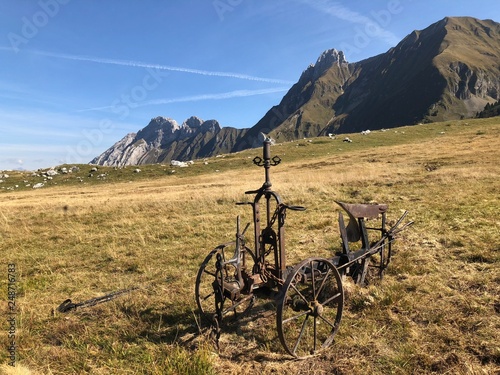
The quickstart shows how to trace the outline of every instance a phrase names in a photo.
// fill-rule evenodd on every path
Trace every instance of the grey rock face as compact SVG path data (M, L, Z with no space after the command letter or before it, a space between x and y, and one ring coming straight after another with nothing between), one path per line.
M172 160L190 160L194 158L204 157L219 153L227 153L231 151L235 141L247 131L245 129L221 128L220 124L215 120L204 121L197 117L190 117L179 126L175 120L159 116L152 119L148 125L136 133L130 133L103 153L92 160L90 164L119 167L130 165L148 164L162 162L168 162Z

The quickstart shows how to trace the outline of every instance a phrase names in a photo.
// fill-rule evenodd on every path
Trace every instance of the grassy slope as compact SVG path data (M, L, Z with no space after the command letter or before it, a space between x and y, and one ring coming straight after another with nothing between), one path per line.
M449 67L460 62L466 66L477 75L479 79L483 79L482 74L486 74L494 78L498 73L498 66L497 62L498 58L495 54L499 47L498 31L490 21L479 21L466 17L459 17L457 18L451 18L446 26L447 32L443 45L445 48L440 54L435 57L434 62L443 76L447 80L450 87L458 85L460 80L465 80L465 77L460 77ZM466 118L474 115L471 111L470 104L468 105L463 100L458 98L449 91L444 94L442 105L446 107L456 107L455 114L446 113L446 108L437 108L437 116L432 116L430 121L440 121L449 120L459 112ZM488 101L479 95L472 100L478 102L475 112L482 108ZM457 33L455 30L461 30Z
M273 184L285 202L307 206L307 212L291 212L287 217L287 254L291 265L311 255L330 257L340 246L333 200L389 203L389 218L394 219L406 208L416 223L396 245L396 252L386 277L364 288L346 284L348 296L344 316L334 345L317 357L298 362L289 361L278 344L272 300L261 300L255 316L224 329L218 353L204 335L198 336L193 292L196 272L205 255L217 244L233 239L236 214L241 214L244 222L251 220L250 211L233 203L247 199L243 192L261 186L264 173L250 162L261 150L251 150L222 158L214 158L171 173L172 167L158 165L141 167L141 173L133 173L133 168L117 170L101 168L99 173L107 173L106 180L88 177L88 166L81 166L80 175L57 175L42 190L24 186L30 177L12 172L1 187L19 186L15 191L0 189L0 253L5 264L16 263L18 295L17 333L19 373L48 374L89 373L95 374L246 373L428 374L432 373L495 374L500 370L500 247L499 198L500 153L499 148L500 118L415 126L351 136L353 143L323 138L277 145L271 149L284 160L271 174ZM151 280L157 281L143 290L101 305L65 314L54 311L65 298L80 301ZM7 350L0 351L0 363L6 361ZM6 348L5 329L1 337L1 347ZM5 276L0 288L7 291Z

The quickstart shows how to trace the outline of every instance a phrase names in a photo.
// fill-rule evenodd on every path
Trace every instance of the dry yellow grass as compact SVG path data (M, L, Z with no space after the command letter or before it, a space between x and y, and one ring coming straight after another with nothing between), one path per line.
M243 192L261 187L264 171L247 163L248 156L260 153L259 149L234 156L245 161L245 169L205 173L196 176L158 177L153 179L88 186L64 186L0 194L0 251L7 275L7 262L16 264L18 314L16 330L18 362L28 373L53 374L86 373L94 374L243 373L378 374L497 374L500 370L500 225L498 217L500 210L500 123L495 120L429 125L355 138L354 144L318 139L310 143L303 141L273 146L272 153L281 155L283 162L271 171L273 186L287 203L306 206L308 211L287 214L287 256L291 265L309 256L332 256L340 246L335 201L388 203L390 219L396 219L406 208L415 224L396 245L396 253L383 281L374 280L365 288L346 284L347 298L344 316L334 345L317 357L301 361L290 361L278 343L272 300L263 300L253 316L225 329L218 353L204 335L198 335L194 297L194 282L197 269L207 253L218 244L233 240L236 216L241 214L243 223L251 221L251 211L234 203L250 199ZM55 309L65 298L81 301L134 285L143 285L143 289L107 303L61 315ZM0 360L7 363L7 350L1 351ZM6 332L2 332L2 348L7 344ZM6 296L6 276L0 285ZM1 306L6 311L5 297Z

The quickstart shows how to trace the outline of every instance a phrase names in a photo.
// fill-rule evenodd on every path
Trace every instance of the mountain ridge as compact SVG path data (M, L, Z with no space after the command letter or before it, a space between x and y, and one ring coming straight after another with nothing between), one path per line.
M278 104L274 106L250 129L222 128L216 120L204 121L193 116L179 126L175 121L160 116L154 119L142 130L125 137L90 163L95 164L119 166L123 165L162 162L169 159L188 160L260 146L262 132L280 142L335 133L346 133L439 121L473 117L487 105L500 99L500 24L492 20L480 20L470 17L446 17L424 29L413 31L386 52L354 63L347 62L343 52L332 48L321 53L316 62L308 66Z
M230 127L222 128L216 119L205 121L193 115L180 125L173 119L159 116L152 119L148 125L136 133L129 133L102 154L92 160L89 164L94 164L106 166L118 166L148 164L174 160L187 160L209 156L215 153L228 153L237 139L246 133L246 129L238 129Z

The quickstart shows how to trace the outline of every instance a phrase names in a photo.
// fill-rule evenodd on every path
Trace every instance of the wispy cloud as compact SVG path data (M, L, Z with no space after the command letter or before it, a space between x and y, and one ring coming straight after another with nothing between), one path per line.
M116 65L143 68L147 68L194 74L207 76L224 77L245 80L256 81L280 84L292 84L295 82L271 78L260 77L238 73L232 72L212 71L171 66L167 65L147 63L138 61L114 59L89 56L83 56L50 52L37 50L32 50L29 52L39 55L69 60L92 62L93 63Z
M205 100L213 100L228 99L238 97L244 97L251 96L268 94L287 91L290 88L286 87L280 87L276 88L265 89L255 90L238 90L224 93L214 94L206 94L191 96L177 98L152 100L141 104L145 105L160 104L164 104L180 102L187 102Z
M135 103L134 102L134 107L141 107L153 105L161 105L174 103L199 101L208 100L218 100L252 96L270 94L289 90L288 86L275 88L254 90L237 90L229 92L214 94L205 94L172 98L157 99ZM78 112L101 111L109 110L114 108L114 106L100 106L102 107L85 108L87 109L78 110Z
M327 0L298 0L298 1L315 9L321 12L332 16L341 20L360 25L362 26L376 36L391 45L394 45L398 43L400 39L393 33L385 29L371 18L360 13L352 10L338 2Z

